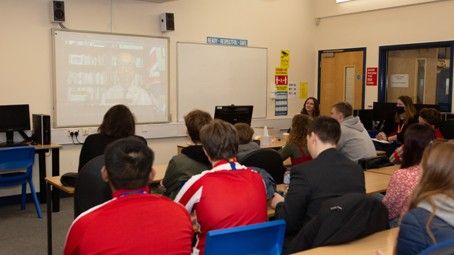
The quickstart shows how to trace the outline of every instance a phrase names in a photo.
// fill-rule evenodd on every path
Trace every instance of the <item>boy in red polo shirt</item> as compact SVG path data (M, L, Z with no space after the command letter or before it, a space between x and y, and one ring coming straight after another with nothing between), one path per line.
M148 183L153 177L152 163L154 156L152 151L142 141L135 138L126 138L115 141L108 146L105 152L105 167L101 169L103 179L109 182L113 192L113 199L110 200L83 213L74 221L69 230L63 254L189 254L191 250L191 244L193 232L189 214L182 206L162 196L149 194Z
M200 132L200 139L206 154L212 163L213 168L193 177L187 181L178 194L175 200L185 206L188 211L195 214L197 222L200 226L200 231L197 236L197 241L196 246L193 250L193 254L203 254L205 245L207 231L264 222L267 220L267 208L265 187L261 176L257 172L242 165L237 162L235 157L238 150L238 137L235 128L229 123L219 120L215 120L204 126Z

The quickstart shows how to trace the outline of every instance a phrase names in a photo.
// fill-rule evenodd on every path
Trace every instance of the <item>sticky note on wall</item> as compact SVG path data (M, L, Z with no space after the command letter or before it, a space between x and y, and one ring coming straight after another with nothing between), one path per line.
M308 97L308 83L306 82L300 82L299 87L299 97L300 99L304 99Z

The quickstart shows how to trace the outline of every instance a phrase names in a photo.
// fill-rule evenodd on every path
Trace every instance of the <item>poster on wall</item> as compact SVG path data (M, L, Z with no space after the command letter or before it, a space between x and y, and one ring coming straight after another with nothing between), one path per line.
M376 67L368 67L366 71L366 85L369 86L376 86L377 84L377 78L378 68Z
M407 74L392 74L391 77L391 87L398 88L408 88L409 84L409 75Z
M287 91L278 91L276 92L275 107L275 116L286 116L288 112L288 95Z

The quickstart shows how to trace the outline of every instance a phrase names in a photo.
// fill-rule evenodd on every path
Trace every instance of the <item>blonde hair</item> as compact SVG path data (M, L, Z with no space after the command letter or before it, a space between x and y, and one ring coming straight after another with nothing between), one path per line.
M414 192L410 201L409 209L415 208L423 201L429 203L432 209L431 214L426 224L426 231L435 244L436 240L430 228L430 226L435 215L436 210L438 209L433 200L433 196L442 194L447 196L451 199L454 199L454 140L449 141L435 141L427 147L423 155L421 163L423 171L421 179Z

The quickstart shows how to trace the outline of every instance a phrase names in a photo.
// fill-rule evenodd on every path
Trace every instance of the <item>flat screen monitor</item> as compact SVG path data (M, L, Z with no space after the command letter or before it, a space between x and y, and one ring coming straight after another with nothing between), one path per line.
M232 124L241 123L251 124L253 110L253 106L251 105L239 106L233 105L229 105L231 106L217 106L215 107L215 111L214 118L223 120Z
M0 132L6 132L7 144L13 144L13 131L19 131L30 130L30 125L29 104L23 104L21 105L0 105Z

